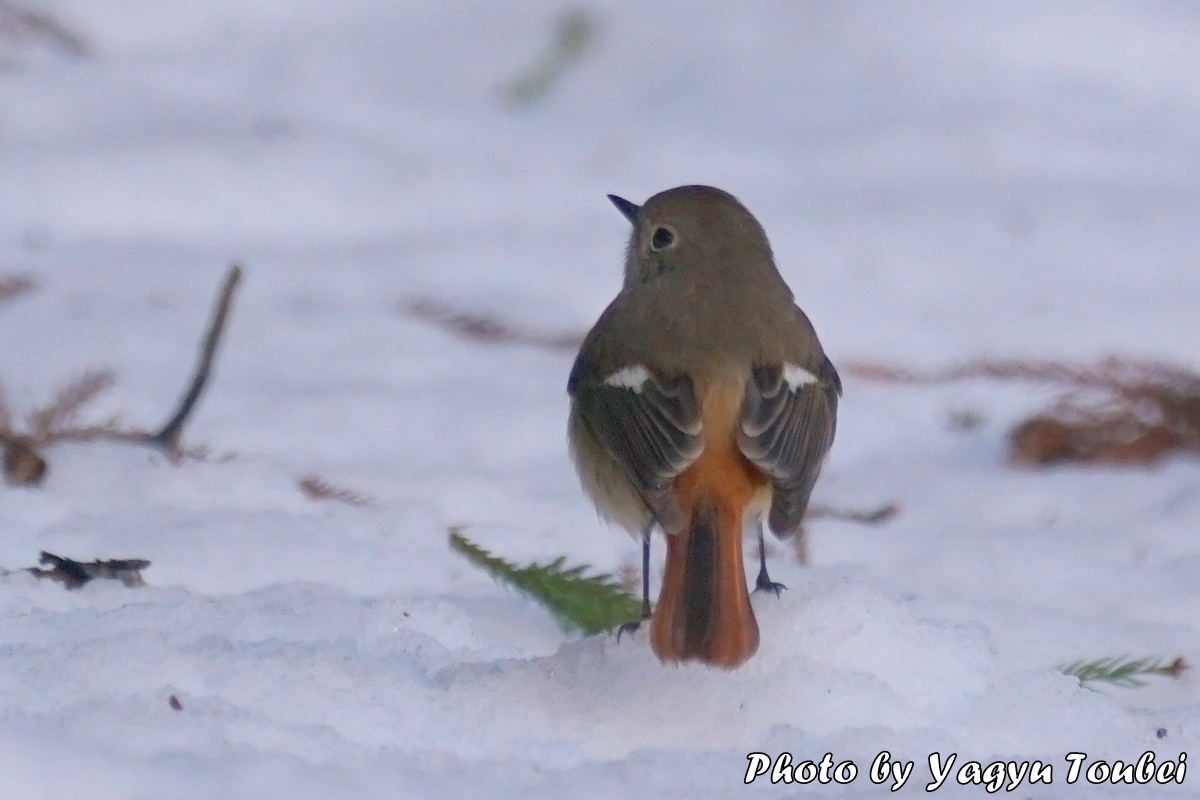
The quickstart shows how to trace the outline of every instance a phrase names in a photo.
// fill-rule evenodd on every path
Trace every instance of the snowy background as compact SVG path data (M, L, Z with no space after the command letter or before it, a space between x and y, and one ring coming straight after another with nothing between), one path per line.
M1 8L0 45L0 273L30 273L41 288L0 309L0 379L13 406L29 410L86 368L114 368L119 382L88 414L159 425L185 385L218 282L233 259L247 267L214 381L184 437L226 457L174 466L149 450L111 445L58 445L42 488L0 488L0 566L28 567L42 549L77 558L148 557L145 589L98 581L75 593L20 572L0 579L0 798L273 798L877 796L866 772L876 752L918 762L905 793L924 795L928 753L1051 762L1055 781L1016 796L1097 798L1107 791L1066 782L1066 752L1131 761L1150 748L1170 759L1200 744L1200 689L1193 674L1134 690L1087 690L1054 669L1066 661L1112 654L1200 657L1200 466L1183 458L1149 469L1014 470L1004 465L1007 428L1047 396L978 382L921 390L847 380L838 438L815 501L850 508L898 502L902 513L882 527L814 521L807 568L776 543L771 575L791 587L781 598L755 597L763 637L758 656L735 673L659 666L644 638L565 637L541 607L497 585L445 546L451 524L512 560L568 558L610 572L639 562L636 543L601 524L578 488L565 448L567 352L466 341L399 312L417 297L552 332L586 330L617 289L627 225L603 197L611 191L637 201L678 183L709 182L735 192L766 225L782 268L836 363L868 358L927 368L983 356L1090 360L1113 353L1200 365L1200 8L1189 0L971 3L936 2L588 3L595 38L539 100L515 107L508 90L551 46L560 3L207 0L185 3L53 1ZM850 787L742 786L749 751L856 760L861 774ZM310 472L373 498L362 508L310 501L295 483ZM49 13L81 39L70 47L12 21L29 8ZM1180 787L1106 790L1120 796L1200 796L1200 762ZM967 407L985 420L969 434L950 430L948 416ZM982 787L944 787L935 796L984 796Z

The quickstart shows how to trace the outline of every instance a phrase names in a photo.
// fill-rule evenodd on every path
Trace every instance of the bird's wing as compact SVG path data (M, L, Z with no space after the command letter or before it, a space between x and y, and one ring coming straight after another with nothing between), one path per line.
M601 374L589 369L582 359L575 364L568 386L578 414L586 430L615 461L665 529L672 530L679 522L679 511L669 490L671 481L697 459L703 447L701 419L692 381L685 376L659 375L641 364L634 364Z
M754 367L746 386L738 443L743 454L769 477L774 490L769 516L770 527L779 536L788 536L799 527L826 454L832 444L835 432L837 404L841 391L840 377L828 359L823 359L819 367L813 371L793 364L764 365Z

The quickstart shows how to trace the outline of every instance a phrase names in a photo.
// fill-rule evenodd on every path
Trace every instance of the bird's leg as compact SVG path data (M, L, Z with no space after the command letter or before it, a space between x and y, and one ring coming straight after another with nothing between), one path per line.
M760 570L757 577L755 591L770 591L778 597L783 589L787 588L784 584L771 581L767 571L763 522L760 518L757 522L757 528L760 562Z
M632 633L639 629L642 623L651 618L651 606L649 594L650 539L654 523L650 523L642 533L642 583L643 597L642 614L639 620L625 623L619 626L617 633L618 642L623 633Z

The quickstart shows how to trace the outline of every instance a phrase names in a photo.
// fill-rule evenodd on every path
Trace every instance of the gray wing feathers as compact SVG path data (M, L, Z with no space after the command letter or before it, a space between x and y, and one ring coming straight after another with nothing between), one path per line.
M755 367L747 384L738 441L743 454L770 478L774 491L769 517L769 525L777 535L787 536L799 528L825 456L833 442L840 381L827 359L816 374L818 380L793 388L785 381L782 365Z
M580 416L588 431L619 465L664 527L674 525L679 512L669 492L670 482L698 457L703 446L700 415L691 382L688 378L664 378L652 376L636 389L597 382L586 382L576 387L575 398Z

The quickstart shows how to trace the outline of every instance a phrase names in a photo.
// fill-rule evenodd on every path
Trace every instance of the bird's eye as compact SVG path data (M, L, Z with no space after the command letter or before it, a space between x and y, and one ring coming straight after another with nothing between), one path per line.
M675 243L675 235L672 230L666 227L658 227L653 232L650 244L652 250L660 251L670 247Z

